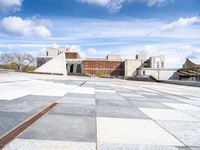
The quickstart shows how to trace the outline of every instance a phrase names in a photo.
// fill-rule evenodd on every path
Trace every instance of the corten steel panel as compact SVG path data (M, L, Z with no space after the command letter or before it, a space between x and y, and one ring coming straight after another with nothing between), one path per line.
M95 75L100 71L104 74L103 75L107 77L108 76L124 76L124 62L122 61L114 61L98 60L84 60L83 62L85 70L85 72L86 74Z
M79 54L76 52L72 53L74 52L69 52L71 53L65 53L65 58L68 59L80 59L81 58Z

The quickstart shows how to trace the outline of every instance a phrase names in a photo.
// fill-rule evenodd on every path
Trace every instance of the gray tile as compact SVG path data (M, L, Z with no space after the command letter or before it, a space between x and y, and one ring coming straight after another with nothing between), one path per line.
M49 96L35 95L30 95L22 97L21 97L14 100L21 101L26 101L41 102L45 102L50 103L48 102L53 102L57 101L60 97L56 96Z
M196 146L200 147L200 122L191 122L175 121L157 121L158 123L172 134L178 138L181 141L188 146Z
M1 112L0 110L0 137L2 136L17 126L22 123L27 119L33 115L33 114L24 113L14 112Z
M155 145L140 145L124 144L117 144L113 143L115 144L101 143L103 144L99 144L99 150L190 150L189 148L183 147L171 146Z
M10 101L6 100L0 100L0 106L5 104L6 103Z
M122 98L124 97L117 95L119 94L109 94L105 93L107 94L95 94L95 98L98 99L103 99L108 100L106 99L115 100L125 100L125 98Z
M78 116L58 115L48 114L38 121L19 137L19 138L28 139L46 140L67 141L91 142L95 142L96 140L95 117L82 117Z
M104 117L121 118L129 118L144 119L148 119L149 117L145 115L145 114L135 107L125 107L109 106L97 106L96 109L96 113L98 117Z
M65 98L69 98L67 97L72 98L70 97L79 98L88 98L89 99L94 98L94 95L92 94L86 94L72 93L66 93L68 94L64 95Z
M180 111L195 118L200 119L200 111L188 110L178 110Z
M72 97L64 97L58 100L60 101L56 101L59 103L68 104L80 104L91 105L95 105L95 99L91 97L90 98L84 97L74 97L70 96Z
M131 104L132 105L136 107L148 108L152 108L167 109L173 109L171 108L166 105L159 103L150 102L146 101L129 101Z
M163 97L157 98L150 98L146 97L144 98L127 98L128 100L139 101L145 101L157 103L183 103L183 102L172 99L162 98Z
M96 105L100 105L111 106L119 106L130 107L131 106L129 102L126 100L118 100L104 99L96 99Z
M24 100L16 100L18 99L14 100L8 102L3 105L0 106L0 110L2 111L9 112L17 112L32 113L36 113L40 111L49 105L50 105L50 103L42 102L36 102Z
M86 116L91 116L91 117L93 116L94 118L95 114L94 106L88 105L82 105L78 104L80 105L74 104L60 104L56 106L57 107L53 109L50 113L51 114L58 114L71 115Z
M200 150L200 147L190 147L189 146L190 150Z

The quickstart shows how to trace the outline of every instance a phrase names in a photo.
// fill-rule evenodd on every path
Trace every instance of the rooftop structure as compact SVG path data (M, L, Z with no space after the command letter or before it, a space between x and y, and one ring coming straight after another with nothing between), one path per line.
M116 54L109 54L104 58L81 58L78 52L74 51L69 48L46 48L46 56L42 57L38 57L37 60L38 68L34 72L47 73L53 73L66 75L69 74L79 74L91 76L97 76L95 75L107 77L113 76L114 77L119 77L132 78L139 75L154 75L158 79L163 78L160 74L165 68L165 56L152 56L148 60L145 53L140 53L136 55L136 59L128 59L122 60L121 56ZM169 72L166 77L165 74L165 79L170 78L176 70L168 70ZM144 70L146 68L150 69L148 71ZM166 72L162 73L166 74Z
M184 64L183 63L183 68L178 70L179 75L181 79L185 79L190 80L200 81L200 59L188 58L186 58L186 60Z

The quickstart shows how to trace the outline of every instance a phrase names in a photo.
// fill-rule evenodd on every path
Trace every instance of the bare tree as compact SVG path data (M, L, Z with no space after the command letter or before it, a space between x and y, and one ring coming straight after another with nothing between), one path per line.
M2 53L0 56L0 63L5 64L15 64L17 68L17 70L22 71L24 71L28 66L34 62L34 57L32 55L24 53L23 54L21 53Z

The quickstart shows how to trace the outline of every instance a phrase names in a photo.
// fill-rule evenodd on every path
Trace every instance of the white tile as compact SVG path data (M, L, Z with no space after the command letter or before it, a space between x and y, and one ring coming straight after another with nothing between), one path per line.
M77 142L58 141L53 141L41 140L37 140L21 139L17 139L12 142L6 147L2 150L96 150L96 145L95 143Z
M173 135L182 141L185 145L189 146L193 146L200 147L200 123L198 122L188 122L172 121L157 121L160 125L166 129Z
M139 98L143 98L145 97L139 94L127 93L119 93L119 95L126 97L132 97Z
M164 104L175 109L180 110L189 110L200 111L200 107L195 106L188 104L173 103L162 103Z
M145 108L139 108L140 110L146 114L146 115L155 120L169 120L184 121L200 121L200 120L194 118L190 116L180 112L176 110L165 109L161 109Z
M88 87L78 87L74 89L69 93L73 93L84 94L95 94L95 92L94 88Z
M11 91L7 90L3 90L5 91L1 91L0 94L0 99L7 100L11 100L24 96L28 95L30 92L25 90L13 90Z
M154 93L150 92L152 93L148 92L138 92L136 93L144 95L149 96L147 95L153 96L157 96L159 94Z
M95 92L108 93L116 93L116 91L112 90L102 90L98 89L98 91L96 88Z
M183 146L183 144L176 139L158 125L154 122L152 120L138 119L124 119L110 118L106 118L98 117L97 120L97 137L98 143L106 143L127 144L140 144L161 145L166 145Z

